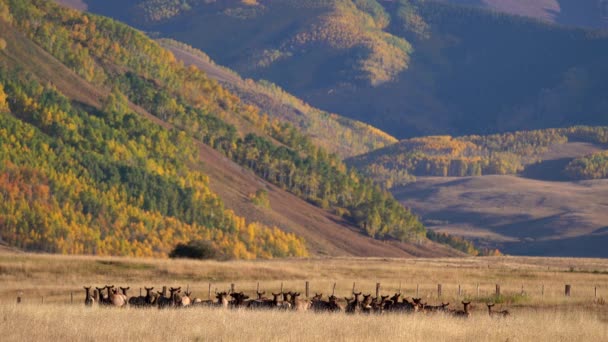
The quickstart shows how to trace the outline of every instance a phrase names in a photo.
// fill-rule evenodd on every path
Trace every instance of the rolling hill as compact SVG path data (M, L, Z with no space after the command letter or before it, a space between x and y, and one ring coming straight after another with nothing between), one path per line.
M587 256L604 257L608 256L603 246L608 239L606 231L608 203L603 200L608 197L608 163L605 157L608 134L606 127L575 127L566 129L552 129L486 136L452 137L429 137L405 140L392 146L350 159L348 163L356 165L378 181L390 186L394 195L406 206L419 213L426 226L436 231L464 237L475 242L478 246L498 249L509 254L556 256Z
M468 238L480 245L499 249L505 253L519 255L551 256L608 257L608 252L604 247L608 241L608 204L605 200L608 196L608 179L573 182L557 182L536 180L514 176L483 176L458 178L442 177L426 177L418 178L417 182L393 190L394 194L400 201L420 214L424 223L432 229Z
M3 147L0 155L1 221L0 235L3 242L21 249L62 253L149 256L165 256L177 244L199 239L211 241L213 248L224 257L245 258L317 255L408 256L460 255L456 250L425 240L423 226L389 194L373 186L372 181L359 176L284 122L261 122L258 109L245 103L194 67L185 67L170 53L138 31L112 20L58 7L47 1L23 1L1 0L0 5L0 36L6 45L0 53L0 141ZM379 241L370 237L363 214L372 209L380 217L372 224ZM334 184L358 200L357 206L348 198L333 198ZM268 197L268 205L256 204L258 193ZM308 177L306 186L300 188L303 179L295 177Z
M608 2L601 0L443 0L452 3L480 7L506 13L534 18L544 21L570 26L594 28L608 28Z
M119 1L82 0L90 11L118 18L158 36L172 38L204 51L214 60L248 78L269 80L315 107L368 123L398 138L444 134L457 135L478 134L579 125L608 125L608 105L604 95L608 89L606 58L608 54L608 39L605 32L567 27L479 8L434 1L405 0L393 1L358 0L322 1L291 1L263 0L255 2L229 1L214 2L198 1L141 0Z

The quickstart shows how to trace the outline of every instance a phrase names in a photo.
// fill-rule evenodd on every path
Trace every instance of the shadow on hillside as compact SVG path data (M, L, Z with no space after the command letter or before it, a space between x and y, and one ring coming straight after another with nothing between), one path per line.
M567 177L563 171L568 164L574 159L572 158L560 158L562 159L546 160L529 165L520 173L520 176L531 179L547 181L569 181L568 177Z
M512 255L539 256L557 256L580 257L599 257L604 258L608 257L608 250L606 247L608 244L608 234L599 235L585 236L572 238L544 241L525 241L503 244L498 248L503 252Z

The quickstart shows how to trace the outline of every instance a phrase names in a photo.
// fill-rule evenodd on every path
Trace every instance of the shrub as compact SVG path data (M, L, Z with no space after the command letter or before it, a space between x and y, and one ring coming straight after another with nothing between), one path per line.
M210 241L202 240L198 240L194 241L191 241L186 244L181 243L177 245L169 255L172 258L179 258L202 259L217 259L222 255L219 251Z

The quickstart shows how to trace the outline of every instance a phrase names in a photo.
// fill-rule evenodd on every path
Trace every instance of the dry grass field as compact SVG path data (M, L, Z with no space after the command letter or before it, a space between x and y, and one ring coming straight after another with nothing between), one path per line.
M217 262L213 261L167 260L38 255L0 251L0 335L3 341L24 340L223 340L398 340L498 340L521 341L532 340L549 341L564 340L599 341L608 339L608 306L599 299L608 297L608 260L588 259L499 257L485 258L406 259L341 258L321 259ZM358 315L192 308L179 310L91 308L85 308L83 285L102 286L106 284L131 287L131 295L138 295L140 286L188 286L195 296L206 299L210 283L213 291L227 290L232 282L238 290L254 296L257 285L268 294L272 291L278 292L282 283L285 290L295 290L304 293L305 280L310 281L310 293L330 294L335 281L337 296L349 296L354 281L357 291L374 294L376 282L381 282L381 294L392 294L400 288L406 297L420 296L428 303L450 302L453 309L461 309L460 300L471 300L473 304L471 318L465 320L443 315ZM499 320L488 317L485 302L496 300L498 309L509 309L511 317ZM572 284L572 297L564 297L564 284ZM496 283L501 285L502 297L493 298ZM440 282L443 288L443 298L437 298L437 286ZM22 304L16 304L16 296L22 293ZM458 297L458 284L462 293Z

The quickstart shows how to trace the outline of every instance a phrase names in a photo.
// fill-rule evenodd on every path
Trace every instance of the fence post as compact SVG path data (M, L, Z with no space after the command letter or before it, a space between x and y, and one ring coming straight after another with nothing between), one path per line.
M100 298L99 293L99 292L96 288L93 293L93 296L95 300L95 302L99 303Z
M437 292L438 298L441 298L442 296L442 284L438 284L437 287Z
M71 290L70 295L70 304L73 304L73 293Z
M256 293L259 293L259 282L257 282L256 291Z
M139 295L141 298L142 294L142 289L140 286L139 291Z
M402 285L401 281L399 284L399 288L398 293L401 294Z
M476 287L477 293L477 297L481 296L480 295L480 285L478 282Z
M545 286L546 285L542 284L541 292L541 296L544 297L545 290Z
M335 294L336 282L334 282L333 285L332 292L332 296L336 295Z
M235 293L235 284L233 283L231 283L230 288L230 293Z
M566 286L565 284L565 296L570 297L571 293L571 285L567 284Z
M461 297L461 286L459 283L458 288L458 296Z
M379 297L381 284L379 283L380 282L376 283L376 298L378 298Z
M416 297L419 298L419 284L417 284L416 291Z
M352 292L354 295L356 288L356 284L357 283L353 282Z
M167 296L167 287L165 286L163 286L162 291L162 296L166 298Z
M44 296L42 296L41 299L41 303L44 304Z
M594 297L597 298L597 286L595 286L594 289Z
M20 290L18 293L17 300L17 304L20 304L22 300L22 293Z
M279 292L283 293L283 282L281 282L280 289L281 291Z
M521 296L524 296L525 295L524 286L522 283L521 290Z
M208 286L208 299L211 299L211 283L209 283Z
M496 295L497 297L501 295L501 291L500 286L499 284L496 284Z
M306 281L305 284L305 292L306 298L309 298L309 281Z

